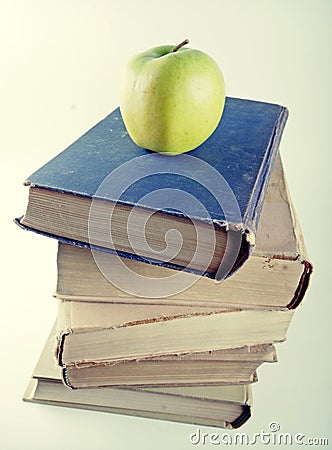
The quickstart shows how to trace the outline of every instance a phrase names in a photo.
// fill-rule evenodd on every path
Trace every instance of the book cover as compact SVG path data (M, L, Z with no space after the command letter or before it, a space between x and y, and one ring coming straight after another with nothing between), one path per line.
M24 227L73 244L114 251L123 256L166 266L175 269L183 269L218 279L224 278L240 267L247 258L254 244L259 218L271 172L288 114L287 109L279 105L227 97L223 116L215 132L205 143L187 154L173 157L152 153L135 145L126 131L118 108L52 160L29 177L26 182L30 189L29 203L36 202L19 222ZM191 265L192 255L181 254L181 258L162 257L160 249L156 252L135 251L131 246L115 240L110 243L104 239L88 239L87 222L91 217L91 203L97 204L106 201L117 205L116 212L136 207L143 211L154 211L163 216L159 224L168 220L170 224L193 221L197 230L205 233L208 224L216 236L216 245L212 252L211 261ZM222 267L221 261L229 249L222 234L226 235L234 249L229 268ZM70 208L72 202L81 202L74 215ZM155 240L165 243L164 228ZM52 213L48 215L39 212L48 207ZM66 209L65 204L66 194L70 197ZM182 234L185 248L186 228ZM50 199L45 191L53 191ZM78 232L80 215L82 220L81 228ZM158 191L157 197L149 194ZM104 183L107 178L107 189Z
M237 428L244 424L251 416L252 394L251 385L209 386L142 388L94 388L73 390L65 386L61 380L61 370L56 364L52 354L55 332L53 328L37 363L30 381L23 396L23 400L28 402L91 410L185 423L230 428Z

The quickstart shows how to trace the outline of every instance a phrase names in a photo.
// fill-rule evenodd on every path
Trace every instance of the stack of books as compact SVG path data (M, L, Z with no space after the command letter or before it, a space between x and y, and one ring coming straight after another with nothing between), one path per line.
M217 129L207 141L188 154L171 157L152 153L135 145L127 134L118 108L65 150L28 178L29 198L25 215L15 221L22 227L58 240L56 297L59 304L58 316L24 397L28 401L83 408L219 427L239 427L251 416L251 385L257 381L257 370L260 364L277 362L276 345L284 341L295 310L301 304L313 269L307 257L300 228L287 187L278 147L287 118L287 109L274 104L231 98L227 98L224 114Z

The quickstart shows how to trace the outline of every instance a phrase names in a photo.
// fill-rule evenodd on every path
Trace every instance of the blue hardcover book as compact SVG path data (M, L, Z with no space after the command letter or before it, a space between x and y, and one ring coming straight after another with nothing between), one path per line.
M23 227L72 244L110 252L145 262L192 272L220 280L230 275L244 263L253 248L262 205L288 113L286 108L275 104L232 98L227 98L223 115L215 132L199 147L186 154L171 156L155 153L139 147L130 139L118 108L61 153L30 176L24 184L30 186L27 212L17 222Z

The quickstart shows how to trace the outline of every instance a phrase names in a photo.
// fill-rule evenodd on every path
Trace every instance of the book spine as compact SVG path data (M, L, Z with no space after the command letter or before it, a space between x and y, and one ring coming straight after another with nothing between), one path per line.
M288 109L284 107L280 107L280 112L268 145L268 149L265 154L265 157L262 163L259 175L258 175L247 210L244 217L244 225L255 234L256 234L258 223L266 192L269 182L275 160L279 150L279 146L284 128L289 114Z
M297 308L301 303L308 288L311 275L313 271L313 267L311 263L307 261L303 260L302 263L304 265L304 269L293 297L289 304L287 305L287 309L292 310Z
M74 390L78 389L70 383L68 372L66 367L65 367L63 368L62 369L62 379L65 385L73 390Z
M234 421L230 423L231 428L233 428L235 429L240 427L250 419L251 415L251 409L250 405L243 405L243 410L239 417L234 420Z

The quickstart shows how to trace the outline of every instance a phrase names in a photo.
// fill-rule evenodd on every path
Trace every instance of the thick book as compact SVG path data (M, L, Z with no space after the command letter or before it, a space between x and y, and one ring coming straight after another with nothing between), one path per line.
M30 186L27 212L18 222L23 227L76 245L114 252L122 256L176 269L180 269L221 280L236 271L248 257L255 243L255 237L266 190L288 114L287 108L275 104L227 97L222 119L212 136L199 147L187 154L171 157L150 152L135 145L126 131L118 108L61 153L29 177L24 184Z
M276 362L276 356L275 347L270 344L263 344L258 346L246 347L210 352L203 352L181 355L174 355L141 359L115 363L89 363L78 365L74 364L64 367L62 376L64 383L73 389L82 388L119 386L117 387L136 386L147 387L170 386L203 386L245 384L257 382L257 368L265 362Z
M198 308L193 312L191 308L163 305L129 305L109 303L67 302L59 302L56 357L59 365L65 367L74 366L78 367L92 363L113 363L121 361L136 360L159 356L179 355L220 350L280 342L284 341L294 311L225 309L217 311L211 308Z
M138 261L122 258L121 264L125 264L136 277L127 277L116 256L103 252L99 252L97 265L94 253L89 249L59 242L57 260L57 284L55 294L57 298L66 300L123 303L166 304L198 307L203 305L217 308L221 306L235 307L295 309L302 301L308 286L312 268L307 256L303 237L287 185L280 156L278 154L273 170L262 209L256 240L256 245L251 256L244 266L220 285L214 286L209 279L188 273L183 273L181 282L186 281L190 289L181 289L173 275L172 269L158 267L150 264L142 264ZM161 297L165 290L155 287L154 283L145 282L148 278L152 279L159 278L162 282L172 278L173 295ZM110 267L111 277L102 271L101 267Z
M277 362L275 345L270 344L253 345L216 351L197 352L182 354L173 354L159 357L139 358L121 362L106 362L86 361L67 364L63 367L63 380L69 387L76 388L111 386L178 386L236 384L251 383L257 381L256 371L259 366L265 362ZM89 303L71 302L59 302L58 327L61 334L65 329L77 330L87 330L105 327L110 323L122 326L129 322L160 320L164 318L183 316L192 313L192 309L187 307L172 306L112 304L94 303L91 308ZM198 308L196 312L207 310L206 308Z
M250 385L173 387L145 388L110 388L70 389L61 382L61 370L56 364L52 354L54 335L54 331L52 331L36 366L23 398L25 401L29 402L107 412L119 414L200 425L230 428L237 428L244 424L251 416L252 395Z

